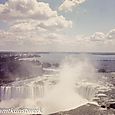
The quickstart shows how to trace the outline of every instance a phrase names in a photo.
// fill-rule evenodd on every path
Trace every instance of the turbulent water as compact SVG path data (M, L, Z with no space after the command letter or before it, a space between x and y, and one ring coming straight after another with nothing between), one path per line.
M47 114L54 113L60 111L70 110L78 107L87 103L88 103L92 102L99 88L101 88L104 81L100 79L98 74L93 63L87 58L82 57L78 58L73 57L69 56L63 60L58 68L54 69L49 69L49 71L52 71L52 74L44 74L35 78L28 79L20 81L16 81L0 87L1 97L0 108L39 108L41 113L43 114ZM103 87L107 89L109 87L107 87L103 85Z

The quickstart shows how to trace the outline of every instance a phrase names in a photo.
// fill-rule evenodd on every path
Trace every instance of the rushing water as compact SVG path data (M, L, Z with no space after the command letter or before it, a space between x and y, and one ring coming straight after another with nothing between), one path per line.
M0 87L1 91L1 100L17 99L20 98L30 98L43 97L44 93L44 85L42 84L37 85L35 84L31 84L33 85L28 85L16 86L10 85L12 86L2 86Z
M1 101L0 104L0 108L5 107L14 107L18 108L23 107L38 107L42 108L42 113L47 114L56 112L60 111L69 110L75 108L76 108L89 102L94 98L97 91L97 87L99 87L98 76L94 65L90 62L88 58L82 58L68 57L61 62L61 65L57 74L53 74L50 76L46 77L45 75L37 77L38 78L28 79L24 81L15 81L14 83L5 85L0 87L0 97Z

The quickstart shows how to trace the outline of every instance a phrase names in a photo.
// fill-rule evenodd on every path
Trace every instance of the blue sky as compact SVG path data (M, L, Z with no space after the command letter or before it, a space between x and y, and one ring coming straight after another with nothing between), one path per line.
M4 3L8 0L0 0L0 3Z
M91 36L97 32L100 32L95 38L96 38L96 40L93 41L99 41L97 39L97 36L99 37L100 35L100 33L106 34L105 35L107 39L108 36L110 31L114 29L115 27L115 0L87 0L79 5L74 5L76 6L71 8L73 9L70 11L67 9L64 11L60 11L59 8L62 4L64 4L64 0L38 0L39 2L48 3L52 11L56 11L59 19L59 16L63 16L65 19L65 21L71 21L72 23L72 27L70 28L68 28L60 32L61 31L53 32L55 31L49 32L52 34L51 38L55 36L58 36L63 35L60 37L64 36L64 39L67 43L67 39L69 44L69 37L78 36ZM4 19L0 19L0 29L5 31L9 29L9 25L11 25L15 23L14 19L15 20L19 20L16 18L12 19L14 20L9 20L5 21ZM112 41L109 41L105 42L105 36L102 44L102 40L99 44L99 42L92 42L92 44L95 44L98 48L95 49L98 50L99 50L100 46L102 45L103 48L101 49L105 50L109 47L105 45L109 42L109 43ZM2 4L7 3L6 0L0 0L1 5ZM58 41L60 41L55 39L51 42ZM112 50L114 50L114 48L110 48L110 52ZM65 40L65 36L64 35L68 36ZM102 34L101 35L100 40L102 37L103 39ZM71 41L72 43L77 41ZM75 50L77 48L73 48L72 50L74 49ZM27 1L25 0L20 0L23 1ZM69 1L70 0L65 0L65 1ZM110 35L113 35L114 31L113 33ZM77 38L73 38L74 40ZM49 47L46 48L49 49L47 48L51 49ZM79 38L82 39L83 41L83 38ZM20 2L18 0L16 1ZM16 8L18 6L17 4ZM89 47L88 50L90 50ZM6 17L8 18L7 15ZM10 0L12 1L14 0ZM33 0L35 1L37 0ZM20 4L19 2L18 4ZM48 46L48 44L46 45ZM73 45L71 46L73 47ZM13 5L13 2L12 3ZM41 44L40 45L41 47Z
M71 33L74 34L91 34L97 31L106 32L115 27L115 0L88 0L80 6L73 9L75 10L71 11L73 12L61 13L62 14L68 19L71 19L73 22L73 29L71 29ZM53 9L57 9L57 7L61 4L63 0L40 0L43 1L50 3L50 4Z
M58 12L63 15L68 19L72 20L73 22L73 28L70 30L69 30L71 34L81 34L88 35L93 33L97 31L106 32L115 27L115 0L88 0L80 6L75 8L74 9L72 12L62 13L64 12ZM64 0L39 0L44 2L49 3L52 9L56 10L63 1ZM0 23L0 28L3 28L1 27L5 26L2 21L2 23ZM0 3L3 3L8 0L0 0ZM68 34L68 31L67 32Z

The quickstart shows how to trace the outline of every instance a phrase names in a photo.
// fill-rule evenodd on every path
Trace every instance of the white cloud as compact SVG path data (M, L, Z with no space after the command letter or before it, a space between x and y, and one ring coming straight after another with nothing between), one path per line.
M115 29L110 30L109 32L105 33L100 32L96 32L92 35L91 36L89 39L92 41L98 41L107 42L114 41L115 39Z
M105 34L101 32L97 32L93 34L90 38L90 40L95 41L104 41L106 36L105 35Z
M72 11L72 8L81 4L85 2L87 0L66 0L60 5L59 10L60 11Z
M8 42L13 43L13 41L17 40L17 44L19 44L19 42L24 43L31 41L32 43L34 42L45 43L49 43L49 42L45 36L46 35L51 34L53 33L57 35L57 31L61 31L66 28L71 28L72 26L72 22L68 20L67 20L62 16L58 15L57 11L53 11L50 7L49 4L35 0L10 0L5 3L6 4L1 4L0 7L0 18L1 20L5 20L6 22L9 26L7 29L7 31L1 31L0 34L0 38L2 43Z
M88 37L78 36L68 36L63 34L55 33L56 32L52 33L47 32L47 34L39 34L39 36L33 31L32 30L30 35L30 32L24 32L26 31L19 33L11 31L9 32L1 31L0 34L1 38L0 43L0 48L3 47L8 50L10 49L10 50L33 51L84 51L89 51L93 52L98 51L96 52L103 51L115 51L115 39L107 39L107 35L109 34L104 34L100 32L96 32L96 33ZM93 36L93 38L90 37Z
M38 26L38 24L41 22L34 20L21 20L17 21L13 22L14 23L10 25L9 30L9 31L16 32L30 32L34 31L39 32L44 32L47 30Z
M1 20L5 20L8 24L8 28L5 30L1 30L0 33L0 49L8 50L29 51L107 51L105 50L110 51L115 50L114 45L115 47L115 29L114 29L107 33L97 32L90 36L85 37L81 36L78 36L64 35L63 31L67 28L71 28L72 26L72 22L68 20L66 20L64 16L59 15L57 11L53 11L47 3L36 1L38 0L10 0L4 4L0 5L0 18ZM86 0L65 0L63 4L60 6L60 10L69 10L73 7L83 3Z
M67 20L62 16L58 16L57 12L52 10L47 3L39 2L38 2L35 0L10 0L4 5L0 5L0 18L6 20L6 22L10 24L9 31L13 32L18 33L21 35L23 35L22 33L24 32L28 34L26 35L34 33L31 31L33 31L39 35L42 32L51 31L49 32L65 29L63 28L67 28L72 27L72 22ZM42 17L42 21L41 19ZM33 12L30 12L31 11Z
M110 40L114 39L115 41L115 29L111 29L113 30L110 30L107 34L106 38Z
M52 10L49 6L49 4L42 2L37 2L37 0L10 0L4 4L0 5L0 19L8 20L11 19L21 19L25 18L40 19L47 19L51 17L55 17L57 16L57 12Z
M12 35L14 34L3 30L0 30L0 40L8 40L9 38L13 38L14 36Z
M17 32L19 33L24 32L28 33L27 32L33 33L30 31L36 31L36 33L41 34L41 32L50 31L50 32L55 31L60 31L66 28L71 28L72 26L72 22L68 20L66 20L64 16L58 15L57 11L53 11L50 7L48 3L40 2L36 0L10 0L5 3L6 4L1 4L0 7L0 18L1 20L5 20L10 25L9 30L13 32Z
M55 30L61 30L65 28L71 28L72 26L72 22L71 21L67 21L63 16L57 16L59 17L55 17L48 20L44 22L45 21L40 22L39 26L45 29L57 31Z
M14 32L18 31L16 32L27 31L25 32L29 31L31 32L32 31L41 32L45 32L47 31L52 32L61 31L67 28L67 29L72 27L72 21L67 20L62 16L56 16L58 17L53 17L49 19L45 20L36 20L30 19L20 20L12 21L14 22L10 23L10 27L8 28L12 31L16 31Z

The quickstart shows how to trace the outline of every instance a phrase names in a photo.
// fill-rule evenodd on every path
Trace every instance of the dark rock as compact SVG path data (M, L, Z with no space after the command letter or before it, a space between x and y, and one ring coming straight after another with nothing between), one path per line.
M112 103L108 106L111 108L115 109L115 103Z
M103 69L99 69L98 72L105 73L106 73L106 70L102 68Z
M106 106L105 105L101 105L102 108L106 108Z
M46 62L45 61L42 65L43 68L48 68L52 66L50 63Z
M106 111L100 110L100 107L92 104L88 104L84 105L72 110L59 112L52 114L49 115L114 115L114 111L109 111L111 110Z
M54 63L53 66L55 67L59 67L59 64L58 63Z

